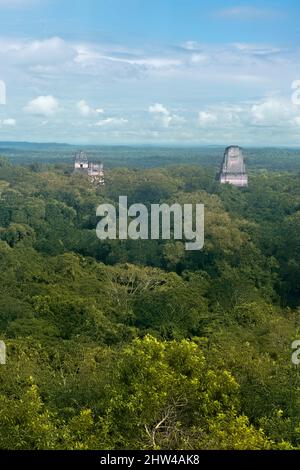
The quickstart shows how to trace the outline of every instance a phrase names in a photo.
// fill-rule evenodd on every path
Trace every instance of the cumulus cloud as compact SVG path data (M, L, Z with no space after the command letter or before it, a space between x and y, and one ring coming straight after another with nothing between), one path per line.
M201 111L198 115L198 123L200 127L204 127L216 125L218 121L218 118L216 114L211 112Z
M161 123L164 127L168 128L171 124L183 122L185 121L185 119L173 113L160 103L155 103L154 105L150 105L148 109L149 113L154 115Z
M293 109L289 99L269 98L254 101L253 97L271 96L272 90L279 96L280 90L286 94L289 83L298 78L299 51L296 47L282 48L275 44L242 43L226 44L201 44L190 38L185 43L169 46L158 45L136 47L98 42L77 42L56 37L41 39L1 38L0 39L0 53L1 73L9 85L10 114L16 117L21 136L26 138L31 122L34 136L42 132L40 127L34 135L37 119L32 119L23 120L17 116L19 102L28 103L23 109L28 113L42 116L42 121L56 114L60 109L64 109L66 126L62 126L54 119L49 119L50 126L44 126L48 139L79 139L82 117L86 119L88 133L92 136L99 135L101 128L116 141L120 138L132 135L142 129L143 135L170 140L191 139L187 135L202 136L213 142L221 136L229 135L236 130L237 135L261 133L261 140L268 141L267 132L273 139L274 129L278 130L280 126L295 136L294 141L299 141L300 109ZM113 113L106 115L101 107L97 107L105 93L110 97ZM176 97L176 103L165 105L157 98L158 102L153 101L153 90L160 96ZM58 87L60 91L60 102L52 95ZM18 91L19 96L12 96L14 89ZM144 102L153 104L145 109ZM88 97L83 93L89 88ZM101 92L98 86L101 80ZM278 142L281 135L278 131ZM206 129L203 133L198 129Z
M103 113L105 111L101 108L94 108L87 104L85 100L80 100L76 105L78 110L81 115L85 117L89 117L96 116Z
M265 100L260 103L256 104L251 107L251 114L253 123L259 125L277 126L281 126L285 123L289 123L293 120L295 116L296 110L290 101L276 98L270 98Z
M232 105L224 104L207 107L207 109L203 110L198 113L198 123L199 127L207 129L213 129L216 131L224 129L235 129L240 131L254 129L259 127L264 128L280 128L286 130L291 130L300 124L299 107L293 105L290 100L279 97L269 97L257 103L242 103L239 105Z
M159 103L155 103L154 105L150 105L149 108L149 112L154 114L158 114L169 115L170 113L168 109L161 104Z
M198 127L209 129L209 128L218 129L227 129L240 127L243 122L245 122L245 117L247 113L247 109L249 106L234 105L226 104L221 104L219 105L211 106L206 109L199 112L198 115ZM248 113L249 115L249 108Z
M52 116L58 112L60 108L59 103L57 99L51 95L46 95L48 96L40 96L36 98L31 101L24 107L24 111L30 114L37 115L48 116Z

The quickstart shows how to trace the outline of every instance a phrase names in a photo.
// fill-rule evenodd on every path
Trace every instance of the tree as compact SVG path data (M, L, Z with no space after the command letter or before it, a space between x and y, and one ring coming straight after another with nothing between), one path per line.
M246 417L238 416L237 410L239 406L237 383L229 372L225 370L217 372L207 368L204 356L199 346L195 343L187 340L166 342L159 341L147 335L143 340L137 339L123 349L118 359L117 371L115 380L109 388L110 401L106 416L110 423L110 433L116 448L169 449L183 449L202 448L268 448L269 444L262 431L253 429Z

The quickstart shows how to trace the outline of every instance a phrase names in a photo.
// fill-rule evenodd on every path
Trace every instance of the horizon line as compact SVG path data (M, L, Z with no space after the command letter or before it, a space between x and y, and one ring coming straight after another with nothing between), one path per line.
M36 141L28 141L22 140L18 141L10 140L0 140L0 147L6 144L11 145L15 144L34 145L39 145L44 146L51 145L71 147L125 147L129 148L131 147L135 148L144 147L151 147L182 148L204 148L208 147L225 148L232 145L237 145L243 148L283 148L300 149L300 145L283 144L279 144L275 145L270 143L255 145L250 144L226 143L222 144L218 143L208 143L204 144L198 143L191 144L185 143L168 143L164 142L152 143L148 142L140 143L91 143L75 143L51 141L44 142Z

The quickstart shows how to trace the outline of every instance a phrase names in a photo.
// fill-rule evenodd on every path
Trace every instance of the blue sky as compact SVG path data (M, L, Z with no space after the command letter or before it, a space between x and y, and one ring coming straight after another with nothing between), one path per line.
M144 143L185 144L300 145L300 107L291 102L291 83L300 78L300 3L295 0L250 1L148 0L0 0L0 79L6 83L6 105L0 105L0 140L54 141L87 144L135 144Z

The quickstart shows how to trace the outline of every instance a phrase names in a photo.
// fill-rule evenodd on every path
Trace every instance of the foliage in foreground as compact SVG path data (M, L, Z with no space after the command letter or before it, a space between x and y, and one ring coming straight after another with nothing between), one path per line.
M2 158L0 168L0 336L8 346L8 363L0 369L0 449L282 449L299 448L300 411L298 370L291 365L291 343L299 334L300 266L299 228L300 190L298 173L253 174L248 189L221 187L214 183L208 170L190 167L144 170L115 170L108 175L106 188L95 189L84 179L68 175L63 168L49 169L11 166ZM95 235L95 207L102 202L117 202L119 194L127 194L130 202L204 202L206 209L206 243L202 252L187 253L180 241L100 242Z

